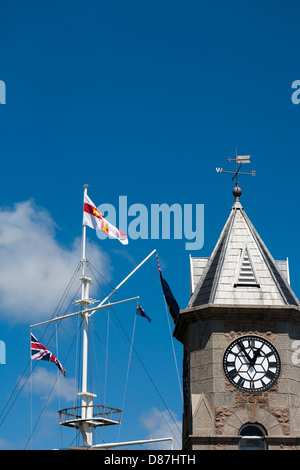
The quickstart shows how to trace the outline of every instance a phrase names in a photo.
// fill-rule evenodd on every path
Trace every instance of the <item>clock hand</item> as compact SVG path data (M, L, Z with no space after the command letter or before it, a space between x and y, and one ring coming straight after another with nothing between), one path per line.
M255 365L256 360L259 355L260 357L260 352L262 348L260 348L256 350L252 359L250 362L250 365L253 366Z
M243 352L250 365L251 365L251 359L247 352L246 351L246 350L242 342L238 342L237 344L238 344L240 348Z

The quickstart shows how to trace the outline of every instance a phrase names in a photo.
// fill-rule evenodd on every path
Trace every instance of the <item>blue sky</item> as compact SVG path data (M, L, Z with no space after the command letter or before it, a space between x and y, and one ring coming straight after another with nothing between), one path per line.
M29 324L51 317L80 259L83 185L89 183L89 195L95 204L110 203L118 209L119 196L127 196L128 206L141 203L150 211L152 204L204 204L204 244L200 251L185 250L186 240L130 240L126 247L113 240L100 240L92 229L87 229L88 238L87 257L110 285L115 286L153 249L157 249L164 275L182 309L189 301L189 256L210 256L233 203L231 176L217 173L215 167L233 170L227 159L236 153L251 154L252 167L258 175L241 177L242 202L248 215L276 260L289 258L292 288L299 297L300 259L298 250L300 107L292 103L292 81L299 79L299 3L295 1L180 1L172 0L119 1L0 1L0 79L6 83L6 104L0 106L0 156L1 160L0 217L0 339L6 343L6 364L0 365L0 410L5 406L18 380L28 376L29 370L22 376L29 359ZM181 422L182 405L165 307L154 256L126 283L115 300L138 295L152 322L137 318L134 346L163 398L163 403L146 375L140 385L138 381L144 370L135 356L136 367L130 367L120 441L166 436ZM58 330L59 357L67 371L67 378L60 380L61 398L58 404L56 388L39 418L56 373L52 364L37 362L31 393L28 380L0 427L0 447L13 449L66 447L73 442L73 432L59 427L57 409L74 405L68 400L74 389L76 348L68 354L68 348L77 330L77 319L69 319ZM102 388L105 358L96 338L106 341L106 315L99 312L93 319L95 348L99 357L99 375ZM123 389L110 371L106 395L107 405L118 408L123 403ZM112 363L118 366L123 384L126 377L128 355L120 351L121 346L113 335L110 341ZM127 334L131 339L136 304L117 307L115 311ZM173 341L181 377L182 346L174 339ZM44 334L55 353L54 327ZM116 441L119 429L110 430L103 438ZM104 298L95 283L94 297ZM106 294L110 286L99 277ZM41 327L34 330L38 337L45 333ZM95 369L95 393L100 394L97 389L98 377ZM31 431L35 426L32 441L28 443Z

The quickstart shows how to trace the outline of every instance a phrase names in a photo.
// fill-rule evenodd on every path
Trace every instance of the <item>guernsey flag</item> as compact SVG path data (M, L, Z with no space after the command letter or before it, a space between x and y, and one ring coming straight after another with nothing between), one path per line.
M83 225L86 225L94 229L99 229L103 232L107 234L108 237L118 239L122 244L127 245L128 243L128 239L127 234L115 227L103 217L103 216L96 207L95 205L87 195L84 195L84 200Z

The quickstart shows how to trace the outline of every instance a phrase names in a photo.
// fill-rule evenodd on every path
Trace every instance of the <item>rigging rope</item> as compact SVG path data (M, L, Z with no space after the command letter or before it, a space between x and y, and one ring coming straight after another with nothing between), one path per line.
M135 353L141 365L149 379L160 399L164 405L168 414L173 422L180 435L181 431L173 415L169 409L166 403L154 382L152 378L135 348L131 342L124 328L116 314L114 308L110 307L114 315L122 330L130 345L132 344L132 349ZM165 414L162 413L159 406L150 390L139 371L134 361L132 360L133 365L149 394L153 402L157 408L166 424L169 428L172 433L173 433L167 420ZM111 318L110 320L111 324L113 327L122 345L127 352L128 351L113 322ZM110 359L108 355L110 363L118 377L123 389L126 390ZM103 349L104 347L102 342L96 330L95 331L97 336ZM174 434L174 438L181 447L181 442L180 444Z
M127 371L125 385L123 400L122 407L123 412L124 412L124 408L126 395L128 379L130 366L132 351L134 337L135 331L136 321L137 315L135 314L133 330L131 342L131 344L129 356ZM120 437L120 433L121 431L122 419L121 422L119 426L118 439L119 441Z
M106 343L106 356L105 369L104 388L104 403L102 404L106 405L106 398L107 384L108 366L108 358L109 340L109 334L110 316L110 309L108 309L107 314L107 324Z
M164 301L166 314L169 328L170 336L172 347L174 359L177 375L179 386L182 401L183 403L183 395L180 378L179 372L176 355L175 351L173 338L171 330L170 319L170 313L164 296L163 295Z
M170 412L170 411L165 401L159 391L153 380L150 375L145 366L134 346L132 344L132 347L137 357L148 377L155 389L162 402L166 408L172 420L180 432L178 425L174 419L174 418ZM128 341L130 341L127 334L122 325L120 321L116 315L115 315L117 320L121 327ZM114 313L115 314L114 310L112 309Z
M164 405L166 410L178 431L181 435L181 431L178 425L161 394L158 389L142 361L140 357L129 338L125 330L117 316L114 309L110 307L121 328L137 357L149 379L161 400ZM170 428L169 424L166 419L163 413L161 412L150 391L146 385L137 368L133 360L134 366L140 376L150 395L153 401L157 407L166 423L169 428ZM91 270L91 265L88 261L89 268L94 276L96 282L101 290L101 287L92 269ZM121 339L112 321L110 320L114 329L118 336L125 349L126 349L124 344ZM113 288L105 279L101 274L102 279L104 279L111 288ZM176 438L176 436L173 437L177 440L179 445L181 445ZM177 362L176 364L177 371L178 371ZM170 330L170 324L169 327ZM174 352L175 355L175 349ZM182 391L181 394L182 397Z
M94 325L91 320L91 324L94 330L96 336L105 354L107 354L107 358L109 362L111 367L116 375L117 378L120 383L121 387L122 385L123 390L125 390L125 386L113 363L112 362L107 350L100 337ZM138 416L139 416L136 408L133 401L132 401L130 396L127 397L130 401L133 408L137 415ZM125 343L122 343L122 339L119 337L120 340L124 348L125 350L126 348L124 344ZM116 330L116 332L118 336L118 332ZM147 389L147 385L145 383L145 385ZM148 390L150 394L151 395L150 391ZM103 429L104 431L104 426Z
M20 384L23 380L25 374L28 368L29 364L31 364L31 357L27 363L22 373L19 377L14 388L13 389L9 397L0 414L0 418L2 418L0 423L0 427L1 427L15 403L26 384L33 371L37 364L34 364L33 368L30 368L30 375L26 378L17 394L14 399L13 397ZM72 277L61 298L51 318L55 317L58 310L63 303L69 292L74 281L75 277L79 270L81 262L79 262L74 272ZM44 332L41 336L41 340L42 339L47 329L49 324L48 324ZM13 400L11 404L9 407L10 401ZM8 408L7 412L4 411ZM48 340L50 341L52 337Z
M132 359L132 351L134 351L147 376L165 407L167 412L174 423L180 434L180 431L178 425L163 398L133 345L136 321L136 314L135 316L133 332L131 342L114 310L112 310L122 330L130 344L129 360L127 370L126 380L124 389L123 406L124 407L127 390L127 386L129 374L129 369L131 361L145 385L151 397L169 428L171 429L164 414L160 411L160 409ZM2 425L27 382L31 376L37 364L36 362L32 368L32 362L30 358L27 364L15 387L1 413L0 418L3 416L0 426ZM68 295L75 278L81 266L82 262L80 262L77 267L52 317L58 316L58 312ZM33 428L32 427L32 416L31 419L31 431L29 439L26 444L25 448L26 448L35 430L49 400L57 380L59 380L58 375ZM105 405L106 396L107 374L109 357L108 352L109 323L112 322L108 312L108 314L106 349L105 391L104 400ZM24 381L21 387L9 408L4 416L3 415L14 395L18 387L21 382L30 362L31 366L30 374ZM96 271L95 267L92 268L91 263L87 262L87 264L102 292L103 290L95 276L93 269ZM65 361L68 356L74 341L75 337L77 337L77 346L78 344L78 333L80 328L80 324L66 356ZM57 328L60 324L62 322L58 320L55 332L56 334L56 344L57 342ZM100 273L98 273L112 289L113 288ZM49 322L41 337L42 339L45 334L49 325ZM80 288L80 286L69 305L70 306ZM173 349L175 360L176 360L174 346L173 344ZM76 439L79 434L78 431L74 439ZM177 376L178 372L177 362L176 362ZM112 321L113 328L117 332L113 323ZM100 338L96 332L101 344L102 345ZM50 341L54 333L53 333L48 342ZM125 344L121 341L125 348ZM32 404L31 406L31 414L32 412Z
M57 374L53 384L52 388L51 388L47 398L37 419L35 425L32 430L31 434L28 439L24 449L25 450L28 444L31 439L34 432L43 413L46 406L50 398L54 388L56 384L59 379L59 375ZM74 337L70 345L66 355L64 359L64 361L66 361L69 355L76 337L78 336L79 330L79 328L76 332ZM27 379L28 380L29 376Z

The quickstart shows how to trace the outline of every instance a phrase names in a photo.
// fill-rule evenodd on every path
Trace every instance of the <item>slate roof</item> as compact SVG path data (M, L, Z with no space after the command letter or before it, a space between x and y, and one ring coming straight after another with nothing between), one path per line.
M235 202L215 247L209 258L191 258L191 297L187 308L208 304L257 305L293 305L300 306L299 301L289 285L288 264L287 260L275 261L245 212L237 195ZM242 280L244 275L247 280L247 269L249 273L249 284ZM240 258L246 253L244 263Z

